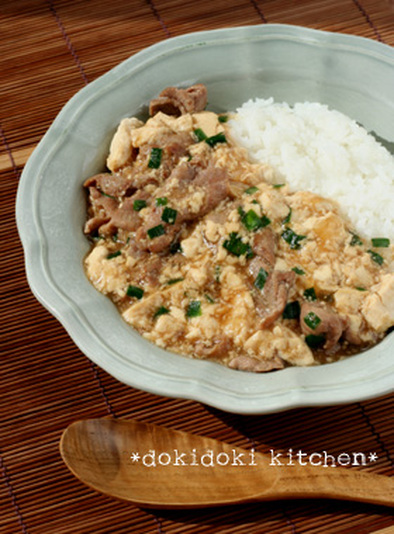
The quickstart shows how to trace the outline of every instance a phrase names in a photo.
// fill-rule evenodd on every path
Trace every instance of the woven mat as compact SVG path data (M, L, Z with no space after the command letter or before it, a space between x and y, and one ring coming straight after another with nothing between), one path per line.
M394 396L344 406L306 409L265 416L243 416L224 413L195 402L158 397L123 385L90 362L75 346L59 323L34 299L26 283L23 258L14 220L14 204L19 175L29 155L61 108L76 91L134 53L161 40L191 31L263 23L285 23L359 35L394 46L394 4L392 0L233 0L226 2L219 0L1 0L1 80L0 109L1 264L0 455L0 534L19 534L196 533L263 533L270 534L355 533L365 534L394 525L390 510L382 507L334 501L295 501L190 511L152 512L106 497L87 488L72 476L59 457L58 444L62 431L74 420L89 417L111 416L134 418L225 440L232 444L247 447L254 441L260 451L277 450L329 451L333 455L351 451L377 452L378 460L363 467L371 472L393 474L394 439L393 418Z

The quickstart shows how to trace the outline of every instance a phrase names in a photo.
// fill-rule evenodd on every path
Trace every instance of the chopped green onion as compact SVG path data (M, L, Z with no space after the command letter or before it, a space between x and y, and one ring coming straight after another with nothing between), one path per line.
M136 297L134 298L140 299L143 297L144 291L142 288L136 286L130 285L129 285L126 292L127 296L132 297Z
M287 303L285 307L282 315L284 319L297 319L299 318L301 309L300 304L298 301L294 301Z
M273 184L273 188L280 188L285 186L287 184L282 183L280 184Z
M305 274L305 270L304 272L301 268L295 267L293 269L292 267L292 272L293 270L296 274L300 275L304 275Z
M313 301L317 300L317 298L314 287L313 287L305 289L303 295L306 300Z
M170 313L168 309L166 307L162 306L160 306L155 312L153 317L156 318L156 317Z
M228 120L230 118L226 115L222 115L218 117L218 119L220 123L226 123Z
M215 280L216 282L220 282L220 273L221 269L220 265L215 265Z
M182 248L180 243L176 241L175 241L170 245L169 250L171 254L175 254L179 252L182 252Z
M195 134L198 140L199 141L203 141L207 139L207 135L205 134L201 128L198 128L194 130L194 134Z
M240 238L236 232L231 232L229 237L230 238L224 241L223 246L227 251L234 255L238 257L245 255L249 259L254 256L254 254L249 244L243 242L241 236Z
M285 219L282 222L282 224L286 225L287 224L290 222L292 214L292 209L290 206L289 211L289 212Z
M261 290L263 289L265 284L268 277L268 272L264 270L266 269L260 268L259 272L254 282L254 286Z
M167 197L158 197L160 198L156 198L156 206L163 206L167 205L168 201Z
M243 223L247 230L251 231L255 231L266 226L270 224L270 219L264 215L260 218L253 209L252 209L245 213L245 211L239 206L238 211L240 215L242 223Z
M193 317L201 316L202 315L201 306L201 302L199 301L191 301L187 308L186 312L186 316L190 318Z
M162 156L162 149L160 148L152 148L149 161L148 163L148 167L151 168L156 169L160 167Z
M316 349L321 347L325 342L325 336L321 335L317 335L312 334L305 336L305 341L308 346L313 349Z
M168 207L165 207L162 214L162 220L170 224L174 224L177 216L178 211Z
M366 288L358 286L356 286L355 289L359 291L367 291Z
M107 259L112 259L117 257L121 255L121 251L119 250L108 254L107 257Z
M153 239L160 236L165 234L165 230L162 224L160 224L156 226L149 229L148 229L147 233L150 239Z
M215 135L205 139L205 141L209 146L213 147L217 144L219 143L223 143L227 142L225 135L223 133L219 133Z
M171 285L175 284L184 280L184 278L180 277L181 278L177 278L171 279L167 281L167 285Z
M141 199L136 199L138 200L134 200L133 205L133 210L135 211L139 211L146 207L147 206L147 202L146 201Z
M260 190L259 189L259 188L255 186L252 186L248 188L243 192L246 194L251 195Z
M363 243L359 236L356 234L352 232L350 232L352 235L351 242L350 240L350 245L353 246L362 245Z
M321 322L321 319L312 311L311 311L303 319L306 325L314 331Z
M293 249L297 250L301 248L300 241L307 238L306 237L306 236L296 234L291 228L287 228L282 232L281 236L290 246L291 249Z
M212 304L216 302L215 301L209 294L205 294L205 297L208 302Z
M390 243L390 240L387 238L372 238L371 240L373 248L374 247L380 247L385 248L389 247Z
M271 222L271 221L267 216L263 215L261 218L261 228L262 228L270 224Z
M384 261L384 258L379 254L371 250L367 250L367 251L371 256L372 260L379 265L382 265Z

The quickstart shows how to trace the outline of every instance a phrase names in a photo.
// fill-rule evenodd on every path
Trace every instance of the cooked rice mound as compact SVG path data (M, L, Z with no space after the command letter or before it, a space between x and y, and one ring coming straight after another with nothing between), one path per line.
M365 237L384 236L394 240L394 157L361 126L345 115L318 103L297 103L293 106L283 103L275 103L273 98L249 100L242 105L229 123L234 140L247 149L252 161L268 163L274 168L274 183L287 183L292 191L307 190L335 200L339 203L342 213L350 220L357 231Z

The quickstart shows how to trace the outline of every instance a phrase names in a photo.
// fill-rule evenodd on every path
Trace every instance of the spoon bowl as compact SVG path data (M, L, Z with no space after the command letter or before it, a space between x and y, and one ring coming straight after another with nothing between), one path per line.
M73 423L64 431L60 443L61 456L68 467L77 478L92 488L110 496L129 501L140 506L151 508L193 508L295 498L331 498L394 506L394 482L390 477L368 473L352 468L310 465L294 461L285 462L266 454L244 449L213 439L132 420L104 418L83 420Z

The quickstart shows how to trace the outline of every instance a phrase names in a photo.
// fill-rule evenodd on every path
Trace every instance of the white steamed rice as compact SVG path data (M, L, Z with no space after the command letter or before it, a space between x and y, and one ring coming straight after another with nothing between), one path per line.
M285 103L277 103L272 98L250 100L237 109L237 116L229 121L232 135L236 141L246 148L252 161L269 163L274 170L274 183L287 183L291 191L307 190L337 201L345 214L359 233L365 237L387 237L394 240L394 157L363 128L344 114L317 103L298 103L291 107Z

